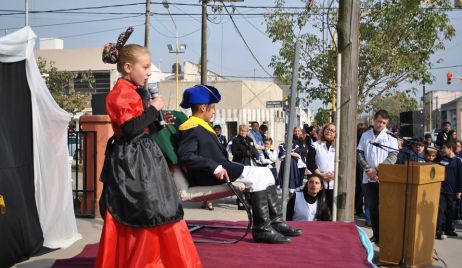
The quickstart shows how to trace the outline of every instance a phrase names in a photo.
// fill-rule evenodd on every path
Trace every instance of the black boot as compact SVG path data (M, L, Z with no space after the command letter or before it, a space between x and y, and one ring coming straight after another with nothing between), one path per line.
M282 216L282 211L277 194L276 187L275 185L272 185L267 188L267 193L269 213L272 227L280 233L286 236L299 236L304 232L300 229L297 229L290 226L283 221Z
M253 225L252 232L253 238L255 242L266 243L287 243L292 242L290 238L285 236L273 229L271 225L271 221L269 217L267 195L267 190L262 190L264 191L252 192L250 194L251 198L252 210Z

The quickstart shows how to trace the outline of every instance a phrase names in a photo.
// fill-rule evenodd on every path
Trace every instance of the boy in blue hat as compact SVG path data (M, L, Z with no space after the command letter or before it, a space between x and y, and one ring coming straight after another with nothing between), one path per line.
M197 85L186 90L183 95L183 99L180 105L184 109L191 108L192 116L179 127L180 133L180 138L178 152L180 165L187 170L190 184L196 186L207 186L221 184L225 181L242 181L250 191L253 222L252 234L255 242L268 243L286 243L291 242L290 236L297 236L302 234L302 230L291 227L282 220L282 212L277 195L272 172L266 167L245 166L229 161L226 149L222 146L209 123L215 112L215 104L221 100L221 95L215 87L204 85Z

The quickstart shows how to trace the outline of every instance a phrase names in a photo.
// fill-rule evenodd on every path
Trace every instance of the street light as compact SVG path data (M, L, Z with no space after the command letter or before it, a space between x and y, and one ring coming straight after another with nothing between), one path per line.
M169 53L175 53L176 55L175 75L176 79L176 108L178 111L179 95L179 75L178 71L179 59L179 55L177 54L184 53L186 49L186 44L179 44L178 41L178 32L176 24L169 10L169 4L167 0L162 1L163 6L167 9L167 10L174 25L175 29L176 44L175 49L172 44L168 44L167 47L169 51Z

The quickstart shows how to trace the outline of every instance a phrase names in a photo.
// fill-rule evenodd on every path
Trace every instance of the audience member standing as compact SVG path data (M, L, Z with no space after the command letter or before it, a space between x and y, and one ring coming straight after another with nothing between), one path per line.
M225 149L227 145L227 141L226 136L222 135L222 129L220 125L214 125L214 130L218 138L218 139L223 146Z
M259 152L259 156L257 162L258 166L265 166L271 169L272 173L276 181L277 177L277 173L275 161L276 162L278 158L278 155L276 151L272 149L273 144L273 140L270 138L265 138L265 144L264 142L265 149L260 151Z
M250 138L254 141L254 145L257 150L261 150L264 149L264 139L260 132L259 127L259 123L256 121L255 121L251 123L251 128L248 134Z
M252 166L252 162L258 158L258 153L254 145L253 141L248 135L249 130L247 124L243 124L239 126L239 135L233 139L233 143L232 144L231 149L233 156L233 162L240 163L246 166Z
M444 158L439 162L445 165L445 180L442 182L438 212L436 235L436 239L442 239L443 231L445 235L456 237L458 236L454 229L453 222L456 211L455 207L457 199L461 199L462 187L462 160L455 155L456 146L454 142L448 141L441 147L442 153Z
M234 138L231 146L231 150L233 157L232 161L238 163L242 164L245 166L253 166L253 162L255 162L258 157L258 152L255 147L252 139L248 135L249 130L247 124L239 125L239 135ZM239 210L245 210L245 206L237 199L235 200ZM246 200L250 200L248 193L243 195Z
M288 186L290 194L293 194L299 186L300 179L299 178L299 172L297 164L298 160L301 156L300 148L294 144L292 144L291 153L290 163L289 168L290 166L289 179ZM276 184L279 188L283 188L283 181L285 166L286 156L287 146L286 148L287 140L287 132L285 135L285 143L281 143L278 148L279 153L278 154L279 159L281 160L279 172Z
M332 211L333 207L333 201L335 161L335 155L336 151L335 147L336 127L334 123L330 123L325 125L321 132L319 139L310 146L307 159L307 165L309 170L314 174L318 175L323 181L324 191L326 198L330 211Z
M366 194L370 212L373 234L371 241L379 245L379 172L378 168L379 164L384 163L395 164L397 157L397 153L398 147L397 140L393 137L387 134L388 130L386 127L389 121L389 115L387 111L383 110L380 110L374 114L374 123L373 128L363 133L357 148L358 156L358 162L364 170L363 177L363 183L366 184ZM384 146L390 147L393 149L379 148L371 143L377 143Z
M293 143L297 149L298 147L300 156L297 161L297 167L299 171L299 180L297 183L298 187L302 187L303 181L305 175L306 167L306 159L308 152L308 147L305 142L303 133L300 127L294 127L294 130Z
M436 146L440 147L445 143L447 142L449 137L448 133L451 129L451 123L447 121L442 123L442 132L438 133L435 143Z
M365 226L371 226L370 221L369 209L367 205L367 201L365 200L365 196L362 182L363 170L357 162L356 165L356 173L355 196L355 212L356 216L360 217L364 216L365 220ZM366 131L367 127L364 122L360 122L357 126L357 144L359 143L361 135Z

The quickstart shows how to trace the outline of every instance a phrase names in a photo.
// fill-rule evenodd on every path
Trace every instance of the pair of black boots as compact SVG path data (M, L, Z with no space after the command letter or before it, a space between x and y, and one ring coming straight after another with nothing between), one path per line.
M253 238L255 242L264 243L287 243L291 242L291 237L300 235L304 232L300 229L297 229L290 226L283 221L282 214L282 210L278 198L275 185L271 185L266 190L250 193L250 200L252 208L253 227L252 232Z

